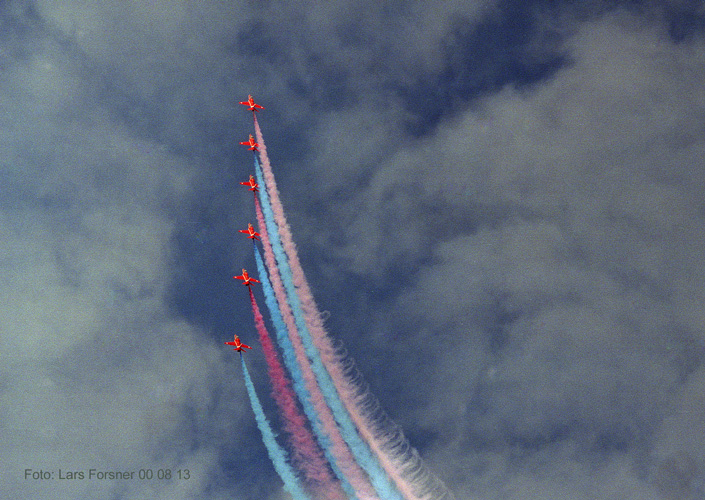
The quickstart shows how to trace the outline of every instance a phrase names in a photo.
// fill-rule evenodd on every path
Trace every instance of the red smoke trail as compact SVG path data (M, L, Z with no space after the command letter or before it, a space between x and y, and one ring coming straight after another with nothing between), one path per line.
M304 274L282 206L261 130L255 116L254 121L256 135L267 192L279 231L280 238L291 268L294 285L297 290L306 325L313 341L344 405L358 431L389 477L406 500L450 499L454 497L433 473L425 467L416 450L412 448L397 425L387 418L376 399L370 392L363 389L356 381L359 377L349 359L345 360L335 348L323 325L322 319Z
M294 319L293 314L288 303L285 289L276 263L276 259L269 238L266 225L259 200L255 198L255 205L259 231L266 264L270 274L269 278L291 341L294 347L295 356L311 398L311 402L318 416L322 426L331 441L330 452L341 471L354 490L360 500L379 500L366 474L355 460L340 432L334 417L319 387L307 356Z
M333 478L320 448L306 425L307 421L305 417L299 410L296 400L296 396L265 325L264 320L252 291L248 287L256 327L267 364L270 378L272 383L272 395L281 413L284 423L284 429L289 435L289 439L293 449L292 460L295 466L304 473L308 483L317 493L317 497L334 500L347 500L347 497L342 490L339 483Z

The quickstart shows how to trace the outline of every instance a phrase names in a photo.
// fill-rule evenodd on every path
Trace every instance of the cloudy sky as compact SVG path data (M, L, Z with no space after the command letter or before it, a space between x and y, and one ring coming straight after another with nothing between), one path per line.
M280 483L261 444L236 358L222 343L235 333L254 345L256 339L246 293L231 278L242 267L253 267L250 244L236 232L253 219L251 195L238 185L252 172L251 156L236 144L252 132L250 115L237 103L251 93L266 109L259 118L302 262L332 334L343 343L386 410L459 500L703 500L705 495L705 160L705 9L698 0L358 2L17 1L0 5L0 357L0 489L8 498L181 499L284 499ZM154 470L154 480L57 480L58 472ZM262 354L255 349L247 358L263 400L268 391ZM155 478L165 468L173 472L171 481ZM31 477L42 470L55 476L44 480Z

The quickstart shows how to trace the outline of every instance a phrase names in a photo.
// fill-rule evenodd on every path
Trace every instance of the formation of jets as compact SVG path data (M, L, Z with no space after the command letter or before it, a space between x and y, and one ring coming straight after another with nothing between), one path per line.
M244 349L252 349L251 347L247 345L242 343L239 338L238 335L235 334L232 342L225 342L224 344L228 345L232 345L235 346L233 350L241 352L245 352Z
M243 267L241 275L232 277L235 279L242 280L245 286L250 287L254 283L260 283L260 281L249 276L246 270ZM251 347L241 342L238 335L234 335L233 342L225 342L225 344L234 346L234 350L242 353L246 349L251 349ZM254 113L265 107L255 103L252 95L248 95L248 100L239 102L242 105L248 106L248 110ZM256 232L252 224L249 222L247 230L239 230L240 233L247 234L249 239L259 240L260 233ZM249 191L258 192L258 185L253 176L251 174L248 181L239 183L242 185L247 186ZM250 133L248 141L239 143L248 147L248 151L258 151L258 145Z

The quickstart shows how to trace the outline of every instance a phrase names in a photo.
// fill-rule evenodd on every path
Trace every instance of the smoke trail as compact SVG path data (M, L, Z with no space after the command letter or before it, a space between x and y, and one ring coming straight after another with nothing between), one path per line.
M291 270L292 282L287 288L291 302L295 301L295 291L298 295L304 316L304 328L296 321L303 337L308 332L325 365L327 372L319 382L323 385L334 384L334 391L325 391L326 395L333 394L337 397L327 402L332 406L343 405L347 411L342 416L341 427L349 430L343 434L354 439L359 437L351 432L356 428L377 458L381 466L407 500L427 500L431 498L453 498L451 494L439 479L426 468L415 449L410 446L399 427L388 418L373 395L363 388L358 381L360 377L351 360L345 359L334 348L322 324L319 312L298 259L297 252L285 217L259 125L255 116L255 130L260 150L265 181L276 222ZM370 463L370 468L365 467L378 490L386 487L382 477L376 475L375 467ZM357 458L365 465L367 457L364 453ZM316 349L312 348L306 352L312 357ZM298 308L292 304L292 309L296 312ZM285 267L285 262L280 262L281 267ZM340 413L334 410L337 418Z
M273 303L269 310L280 312L274 316L277 320L281 318L285 326L277 329L277 337L284 354L284 360L295 382L294 386L304 409L331 465L346 492L352 498L359 498L363 500L379 500L364 472L356 462L340 433L333 416L317 383L298 332L292 312L286 299L286 294L276 262L269 234L278 241L276 226L272 232L268 231L268 225L273 224L270 211L266 218L270 223L265 222L265 217L257 198L255 204L261 240L270 274L271 285L279 308ZM261 180L261 172L255 155L255 168L259 183ZM266 187L260 186L260 196L266 200ZM304 380L304 387L297 383L298 375ZM271 294L266 293L266 298L271 298Z
M333 478L324 459L323 454L313 436L307 427L306 419L297 406L296 397L279 358L251 288L249 288L249 294L256 326L272 383L272 395L283 417L284 429L289 434L289 441L293 447L292 462L297 468L303 472L312 490L316 493L315 497L329 500L347 500L347 496L343 492L339 485ZM260 281L266 282L266 272L260 271ZM255 245L255 253L258 253Z
M275 435L268 422L256 393L242 354L240 354L241 361L245 383L253 411L267 451L276 471L284 483L284 489L290 493L295 500L310 500L301 487L295 474L286 459L286 452L280 447L275 438Z
M309 331L305 322L289 265L290 258L286 252L292 250L283 245L279 239L288 233L288 226L279 200L276 186L263 142L260 142L260 155L264 164L255 163L257 179L264 177L265 182L259 184L265 186L268 197L260 186L260 196L265 213L273 212L273 222L270 237L291 309L294 316L295 325L301 339L326 402L332 412L344 439L358 463L366 472L379 496L386 500L402 500L401 495L377 461L372 455L368 446L361 438L357 428L351 419L326 368L322 363L320 349L313 345ZM258 124L255 118L255 128L259 140L263 137ZM335 354L330 346L330 355ZM269 216L264 219L269 223ZM297 257L295 251L292 256Z

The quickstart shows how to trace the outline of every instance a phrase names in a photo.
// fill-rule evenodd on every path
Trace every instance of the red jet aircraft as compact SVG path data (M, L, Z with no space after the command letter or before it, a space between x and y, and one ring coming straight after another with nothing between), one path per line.
M252 151L253 150L259 151L258 150L258 143L256 143L251 133L249 136L249 140L244 142L240 142L241 145L249 146L248 150Z
M254 230L253 224L249 223L248 224L248 229L246 230L239 230L239 232L246 234L248 234L248 238L250 239L259 240L259 238L260 234Z
M255 103L253 99L252 95L248 95L248 100L244 102L240 102L241 106L242 105L248 106L250 111L255 112L259 111L259 109L263 109L265 108L260 105Z
M260 281L249 276L246 270L243 267L242 271L242 275L238 276L234 276L233 278L242 280L244 281L243 285L250 287L252 283L260 283Z
M258 190L258 185L255 180L252 174L251 176L250 174L248 182L240 182L241 185L249 186L249 190L252 191L257 192Z
M242 343L237 335L235 333L234 338L235 339L231 342L225 342L224 344L228 345L232 345L235 346L233 350L235 350L241 352L247 352L243 350L246 349L252 349L251 347L247 345Z

